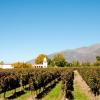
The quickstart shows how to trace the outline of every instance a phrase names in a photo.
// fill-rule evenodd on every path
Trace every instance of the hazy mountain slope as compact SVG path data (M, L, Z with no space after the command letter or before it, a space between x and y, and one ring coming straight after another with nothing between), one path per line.
M31 60L26 62L27 63L34 64L34 59Z
M88 47L83 47L71 50L67 50L59 52L57 52L57 53L61 53L64 54L65 57L67 61L72 62L74 60L78 60L80 62L95 62L96 58L96 56L100 56L100 44L96 44ZM52 58L54 54L55 56L56 53L55 53L48 55L49 58ZM34 60L31 60L27 63L33 63Z

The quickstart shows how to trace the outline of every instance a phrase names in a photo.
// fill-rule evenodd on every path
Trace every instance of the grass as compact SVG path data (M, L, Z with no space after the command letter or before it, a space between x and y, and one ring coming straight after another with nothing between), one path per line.
M52 91L47 94L42 100L61 100L63 96L63 92L61 88L61 83L62 82L58 83L54 89L52 89Z
M61 83L62 82L58 83L54 89L52 89L52 91L47 94L42 100L62 100L61 99L63 95L63 92L61 88ZM12 100L26 100L31 96L31 92L29 91L26 92L26 93ZM6 97L7 97L11 96L14 90L10 90L12 91L7 91L6 93ZM3 98L4 93L2 93L1 95L0 93L0 98ZM20 88L18 88L17 87L16 92L19 92L20 90ZM56 99L56 98L57 98L58 99Z
M27 91L26 93L20 96L15 99L12 100L26 100L24 99L30 95L30 92ZM12 95L14 91L14 89L6 92L6 97L8 97ZM0 93L0 98L3 98L4 97L4 93L2 93L1 95ZM16 88L16 92L19 92L20 91L20 87L18 88ZM28 87L29 87L29 85L25 86Z
M75 82L74 87L74 100L88 100L88 99L84 92L86 91L83 91L79 85Z
M27 91L26 93L12 100L27 100L27 98L31 95L30 91ZM13 90L9 91L6 93L6 97L10 97L8 96L12 95L12 91ZM1 95L1 98L3 98L3 92ZM17 90L18 93L19 89L19 87Z
M11 96L14 90L14 89L6 92L6 97L7 97ZM4 97L4 93L2 93L1 95L0 93L0 97L3 98ZM20 88L16 88L16 92L20 91Z

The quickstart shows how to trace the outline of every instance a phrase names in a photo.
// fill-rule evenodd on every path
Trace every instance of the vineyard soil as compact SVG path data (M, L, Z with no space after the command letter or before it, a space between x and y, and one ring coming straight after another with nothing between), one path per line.
M81 97L81 100L88 100L88 99L84 92L81 88L80 84L79 83L79 79L80 79L75 71L74 76L74 94L73 92L74 96L74 100L80 100Z
M75 80L74 81L76 85L75 85L75 88L77 88L76 86L77 86L81 88L81 92L80 93L83 91L83 95L80 96L84 97L84 99L82 99L81 97L78 97L81 98L81 100L86 100L87 99L87 100L95 100L95 98L94 95L91 93L89 86L86 83L82 78L79 73L75 69L74 74L75 74ZM77 93L75 93L75 98L76 98L76 100L78 100L77 98L77 94L79 96L78 93L80 92L78 91ZM85 98L87 98L85 99ZM80 99L79 100L80 100Z

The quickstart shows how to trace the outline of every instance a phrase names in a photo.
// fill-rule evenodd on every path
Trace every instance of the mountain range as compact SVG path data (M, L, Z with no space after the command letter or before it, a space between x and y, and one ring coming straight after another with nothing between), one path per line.
M50 55L47 56L50 58L52 58L55 54L60 53L62 53L67 61L70 62L75 61L73 60L77 60L81 63L84 62L88 62L92 63L96 61L96 56L100 56L100 44L95 44L87 47L83 47L74 49L71 49L67 50L69 49L62 51L58 52L50 54ZM27 62L30 63L34 64L32 63L34 63L34 59L31 60Z

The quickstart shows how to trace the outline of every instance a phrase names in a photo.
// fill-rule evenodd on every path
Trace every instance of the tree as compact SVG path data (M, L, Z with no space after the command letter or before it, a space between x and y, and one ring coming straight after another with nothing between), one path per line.
M72 65L72 66L76 67L80 66L80 64L78 60L73 60Z
M11 65L15 68L32 68L32 65L27 63L21 62L17 62Z
M2 61L0 61L0 65L3 65L5 63Z
M97 56L96 59L98 61L100 61L100 56Z
M67 63L65 59L63 54L59 53L60 54L55 54L52 60L53 60L54 64L59 67L62 67L66 66Z
M91 63L89 62L85 62L81 63L81 66L91 66Z
M43 59L46 57L48 59L47 55L43 54L42 54L38 55L39 56L35 59L35 63L38 64L42 64L43 63Z
M94 66L100 66L100 56L97 56L96 59L96 63L95 61Z
M49 58L48 58L47 62L48 62L49 67L54 67L55 65L53 60Z

